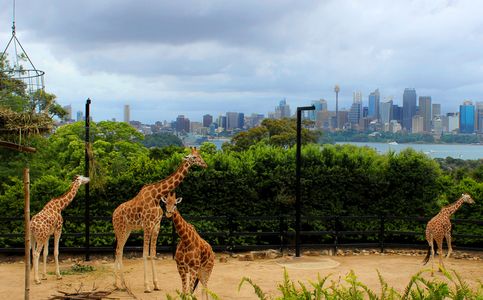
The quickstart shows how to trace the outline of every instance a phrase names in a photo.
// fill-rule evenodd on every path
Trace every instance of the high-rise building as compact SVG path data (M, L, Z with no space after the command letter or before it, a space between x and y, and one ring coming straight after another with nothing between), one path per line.
M203 127L209 127L213 122L213 116L209 114L205 114L203 117Z
M84 116L82 111L77 111L76 120L77 122L82 121L84 121Z
M393 101L391 100L387 101L380 104L380 120L382 124L389 124L392 119L393 119L392 115L393 105Z
M186 133L190 132L190 120L183 115L178 115L176 122L175 128L177 132L186 132Z
M476 102L476 118L477 130L479 133L483 133L483 102Z
M239 113L235 112L227 112L226 115L226 129L228 130L232 130L238 128L239 128Z
M397 105L394 104L392 110L392 120L394 120L401 124L402 124L403 116L403 108L401 106Z
M286 104L286 99L284 99L280 101L278 106L276 107L275 108L275 118L279 119L282 118L289 118L291 115L290 110L290 106Z
M432 109L431 101L431 97L429 96L420 96L419 99L419 115L424 118L423 119L423 131L426 132L430 132L431 130L431 122L432 118L431 107Z
M238 123L237 128L242 129L244 128L245 122L245 118L244 113L239 113L238 116Z
M472 103L471 101L464 101L463 105L460 105L460 110L459 125L460 133L474 133L475 129L475 107Z
M362 97L361 93L354 93L353 103L348 114L348 120L351 125L351 128L358 128L360 120L362 117L363 110L362 109Z
M68 122L72 120L72 107L71 105L67 105L62 108L66 111L66 115L63 118L64 121Z
M313 110L307 111L308 118L313 121L317 121L317 116L318 112L322 111L327 110L327 101L324 99L319 99L321 100L312 101L311 103L315 108L315 110Z
M459 130L459 113L449 113L447 114L448 122L448 126L447 128L448 132L455 132Z
M380 98L380 94L378 89L374 90L376 91L370 93L369 98L368 113L368 117L374 119L379 120L379 110Z
M413 115L412 121L411 132L414 133L422 133L424 130L424 119L423 117L419 115L415 115L414 117Z
M413 117L416 113L416 105L417 97L416 92L414 88L407 88L404 90L403 97L403 122L402 124L404 129L405 129L409 132L411 132L412 126L412 119Z
M218 129L222 131L226 129L227 129L227 120L226 116L220 115L218 118L217 122L218 126Z
M129 123L130 121L130 106L128 105L124 105L124 117L123 119L125 123Z
M432 106L432 118L441 116L441 104L433 103Z

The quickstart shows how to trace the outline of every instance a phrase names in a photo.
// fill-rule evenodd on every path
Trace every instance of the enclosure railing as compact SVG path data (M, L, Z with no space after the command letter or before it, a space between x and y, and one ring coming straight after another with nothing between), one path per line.
M326 248L336 251L342 247L375 248L382 252L389 248L409 247L414 248L426 248L427 244L424 239L424 228L429 219L422 217L403 217L382 215L376 216L342 216L306 215L301 217L301 242L300 247L313 249ZM201 236L211 244L215 251L224 251L233 252L249 250L276 249L283 251L295 248L295 216L291 215L267 216L228 216L185 216L186 220L194 224ZM88 250L94 253L107 252L113 252L115 245L110 216L91 217L91 231L89 232L91 243L87 249L84 243L85 239L85 232L69 232L68 227L69 223L83 224L83 217L65 216L65 224L61 239L61 251L66 252L80 252L84 253ZM481 228L483 220L453 219L453 248L464 250L483 250L483 234L475 233L469 228ZM5 232L5 228L12 228L8 224L22 224L23 217L0 217L0 253L21 253L23 249L24 232ZM177 237L170 220L163 218L158 239L157 252L169 252L174 251ZM142 232L132 232L124 251L142 251ZM96 238L112 241L108 245L100 246L95 242ZM103 224L103 230L96 231L96 222Z

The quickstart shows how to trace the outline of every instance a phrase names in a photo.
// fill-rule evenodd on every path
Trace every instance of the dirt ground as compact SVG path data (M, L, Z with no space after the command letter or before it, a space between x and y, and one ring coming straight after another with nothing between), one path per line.
M377 269L389 285L401 292L415 273L427 267L422 265L423 254L376 254L363 252L356 255L336 256L314 256L304 255L298 259L290 256L268 259L257 259L253 261L240 261L238 257L218 253L216 263L208 285L209 289L215 293L222 299L257 299L252 287L246 284L237 290L242 277L249 277L267 293L273 297L278 295L277 286L283 279L284 267L288 272L291 280L295 282L301 281L306 283L310 280L315 281L318 275L324 277L331 274L330 281L341 281L352 269L362 282L378 293L380 289ZM60 295L59 291L75 292L76 290L91 291L95 286L100 290L112 290L114 281L113 268L113 259L108 257L99 257L83 264L95 266L95 271L78 275L64 275L62 280L57 280L53 274L55 268L53 262L49 258L48 271L48 279L37 285L32 282L29 299L47 299L55 295ZM181 290L181 281L177 272L175 261L167 254L158 255L156 267L162 290L147 294L143 292L143 261L138 253L131 258L125 259L125 274L128 287L137 299L166 299L166 294L176 296L176 290ZM2 258L0 263L0 293L2 299L24 299L25 268L21 257ZM450 258L446 263L447 268L458 272L470 285L475 286L483 279L483 261L480 253L476 253L476 258L464 259ZM61 257L61 270L69 270L76 259ZM134 299L125 292L115 291L109 296L117 299ZM442 273L435 273L436 277L443 279ZM200 287L195 294L200 297Z

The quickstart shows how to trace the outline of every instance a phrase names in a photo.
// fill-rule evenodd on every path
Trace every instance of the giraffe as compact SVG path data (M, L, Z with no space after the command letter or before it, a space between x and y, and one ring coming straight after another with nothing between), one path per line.
M439 213L430 220L427 224L425 234L426 239L429 245L428 253L422 263L426 264L430 258L432 262L431 271L432 275L434 272L434 242L436 242L439 253L439 266L444 269L443 258L442 260L443 252L443 240L445 237L448 248L448 252L446 258L449 258L452 252L451 239L451 227L452 227L450 219L451 215L455 213L459 209L463 203L473 204L474 202L470 195L465 193L455 202L442 208Z
M215 255L211 247L197 232L194 226L185 221L178 211L176 205L182 201L182 198L176 198L175 192L171 192L165 197L161 199L166 206L166 218L172 218L175 229L179 236L180 240L177 246L175 257L178 271L182 281L183 295L193 294L200 280L204 288L202 295L202 299L208 299L207 287L207 283L214 265Z
M43 248L43 269L42 278L43 280L47 279L46 265L47 263L48 249L49 239L52 234L54 235L54 255L57 279L61 279L62 277L60 273L58 259L59 249L59 240L62 232L63 220L61 213L72 201L81 185L89 182L89 178L83 176L77 175L71 185L68 191L60 197L54 198L47 203L42 210L35 215L33 217L30 224L30 232L32 239L32 245L34 272L34 280L36 284L42 283L39 279L38 268L40 253Z
M112 219L114 231L117 243L116 247L114 268L115 274L115 284L117 288L122 288L122 282L124 282L122 267L123 248L132 230L139 230L144 230L143 243L144 281L145 294L151 292L150 284L148 280L148 259L151 263L154 290L159 290L157 275L155 271L156 243L160 227L160 223L163 213L160 204L161 197L177 187L188 173L190 166L197 165L204 168L208 167L195 147L193 147L190 154L184 157L182 162L176 171L166 178L160 181L150 184L144 185L135 197L119 205L113 212Z

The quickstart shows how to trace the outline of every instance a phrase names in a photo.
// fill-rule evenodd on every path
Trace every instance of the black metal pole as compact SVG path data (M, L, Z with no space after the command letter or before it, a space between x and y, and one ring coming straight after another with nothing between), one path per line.
M85 186L85 255L86 262L90 260L90 195L89 182ZM91 100L88 98L86 102L85 109L86 114L85 119L85 176L89 178L89 171L90 159L89 155L90 131L90 108Z
M315 110L315 106L311 106L303 107L297 107L297 121L296 144L296 200L295 204L296 214L296 257L300 257L300 247L301 241L300 237L301 225L301 197L300 184L301 162L301 116L303 110Z

